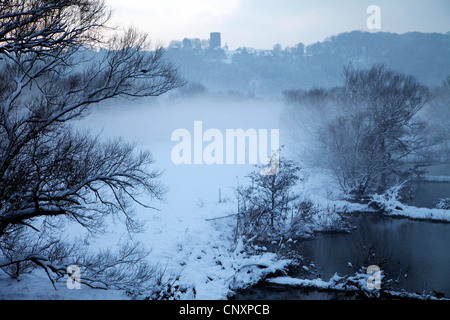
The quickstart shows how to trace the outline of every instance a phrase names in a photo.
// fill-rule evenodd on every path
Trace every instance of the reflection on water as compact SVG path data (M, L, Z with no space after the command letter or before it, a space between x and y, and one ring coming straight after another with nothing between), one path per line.
M235 300L355 300L355 298L352 294L348 294L339 292L325 292L302 290L286 286L279 286L268 283L264 283L248 289L231 298Z
M415 181L410 183L413 198L408 204L413 206L429 208L435 208L438 199L443 198L450 198L450 182L437 182L419 181Z
M363 266L363 259L368 257L361 253L365 249L374 254L371 264L379 264L389 278L397 280L399 287L410 292L436 291L445 293L450 298L450 224L435 223L420 221L412 221L405 219L396 219L370 214L362 214L355 218L358 228L349 235L343 234L321 234L312 240L303 242L300 246L299 250L306 259L314 261L323 279L329 279L336 272L341 275L352 275L355 270L348 266L348 261L355 267Z
M323 280L329 280L336 272L340 275L353 275L356 269L349 267L349 262L356 268L368 262L372 264L379 263L382 270L386 273L387 277L398 282L396 289L404 289L408 292L430 292L434 291L444 293L446 297L450 297L450 224L437 223L390 218L374 214L361 214L354 217L352 222L358 227L349 234L338 233L317 235L314 239L301 242L296 249L307 261L314 262L318 273ZM261 286L238 296L237 299L326 299L343 298L322 293L311 293L307 295L301 290L288 289L282 290L275 290L269 286Z

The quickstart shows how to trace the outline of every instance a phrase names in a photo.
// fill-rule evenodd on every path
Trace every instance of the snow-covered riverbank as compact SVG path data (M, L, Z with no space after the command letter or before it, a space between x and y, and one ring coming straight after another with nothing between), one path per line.
M183 211L168 213L163 212L151 213L148 219L151 223L147 232L139 236L141 241L151 250L148 260L159 267L165 280L171 281L178 277L177 284L187 288L186 293L175 297L179 299L192 299L211 300L226 299L228 295L232 294L234 289L244 288L256 283L268 274L287 267L289 260L279 260L275 254L268 252L252 255L246 253L241 243L234 244L230 238L229 225L227 219L207 220L224 214L229 204L219 204L211 203L205 204L200 208L196 205L186 207ZM19 281L10 278L5 275L0 275L0 299L86 299L90 300L101 299L130 299L125 294L114 290L95 290L82 285L80 290L69 290L66 285L67 279L61 279L56 284L57 290L55 290L44 272L38 269L30 274L21 275Z
M162 182L169 188L165 202L152 203L158 210L137 207L136 212L139 219L145 222L145 232L133 236L133 241L139 241L149 250L148 261L159 270L164 281L182 286L187 290L174 297L180 299L226 299L235 290L255 284L269 274L285 268L290 262L264 250L251 254L245 251L241 242L236 242L233 234L234 216L238 210L233 188L246 183L245 177L254 167L250 165L175 165L171 160L171 150L175 144L171 140L171 133L178 128L191 128L195 120L203 120L205 126L222 130L229 128L283 128L278 121L282 106L271 101L217 102L213 104L200 100L160 105L131 104L127 109L120 106L112 106L98 110L85 120L82 127L91 128L96 133L101 130L101 136L106 138L120 136L124 139L135 142L139 147L151 151L156 161L155 167L164 171ZM56 284L56 291L43 271L37 270L30 274L22 274L17 281L4 274L0 274L0 299L130 299L124 293L111 290L94 290L82 285L80 290L68 290L65 279L60 279ZM305 169L304 178L297 191L317 205L319 212L308 227L314 232L326 231L334 227L341 217L354 212L375 211L364 204L351 203L340 199L333 192L329 179L323 172ZM392 215L437 220L450 221L450 210L416 208L389 202L384 213ZM127 237L125 227L112 224L105 234L90 241L90 249L95 250L116 246L121 238ZM281 145L285 143L284 131L280 130ZM227 110L226 114L218 114L218 110Z

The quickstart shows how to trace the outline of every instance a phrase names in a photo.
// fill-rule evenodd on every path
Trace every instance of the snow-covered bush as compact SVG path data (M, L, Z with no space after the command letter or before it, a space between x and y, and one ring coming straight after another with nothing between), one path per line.
M145 296L144 300L175 300L188 299L190 300L195 299L195 289L191 287L185 285L180 282L179 276L172 277L168 277L162 272L161 277L157 278L153 286L149 286L147 291L143 295Z
M437 205L436 203L436 208L439 209L450 210L450 198L443 198L439 199Z
M404 210L405 206L400 200L402 191L405 187L405 183L401 183L403 184L398 184L392 187L387 190L382 194L376 194L372 195L370 200L369 205L370 206L388 213L398 210Z
M312 222L318 230L323 231L339 231L346 230L347 226L345 221L342 215L333 208L326 207L318 211L318 212L313 218Z
M360 269L352 276L340 276L336 273L329 281L325 281L319 278L317 279L302 279L286 277L281 277L270 279L267 282L284 285L288 285L296 287L321 291L345 292L352 293L362 298L366 298L370 299L375 298L380 298L381 293L384 291L385 287L390 282L384 280L384 274L382 270L379 270L376 274L372 272L368 272L366 267Z
M302 237L308 237L313 231L310 225L310 222L313 221L313 217L318 213L317 207L315 205L312 201L308 199L304 199L295 205L295 212L292 214L289 226L289 232L288 230L289 237L293 238Z
M300 169L291 161L280 157L278 172L274 175L261 175L260 167L249 175L250 181L249 186L241 186L236 189L239 211L234 233L235 239L244 238L248 244L254 241L270 241L282 238L306 238L318 231L337 231L348 230L348 226L342 215L336 208L325 205L319 205L292 190L300 180L299 173Z
M241 186L236 189L236 193L239 207L238 219L235 232L236 238L242 237L249 242L256 240L270 240L277 237L286 230L286 222L294 207L294 203L300 196L291 190L301 178L297 175L300 169L291 161L281 157L278 161L278 170L276 174L270 175L262 175L261 172L262 167L258 166L256 170L249 174L250 184L247 186Z
M284 276L268 279L267 282L280 285L284 285L310 290L315 290L323 292L339 292L347 294L353 294L360 299L382 299L397 300L401 299L412 300L448 300L440 293L436 292L410 293L403 290L399 291L392 290L392 280L387 278L382 270L372 269L373 273L365 267L360 269L352 276L340 276L336 273L329 281L325 281L319 278L315 279L304 279L288 277Z
M296 206L296 210L292 215L291 219L289 222L289 236L293 238L304 238L309 237L313 232L319 232L348 231L349 226L346 220L336 207L322 206L314 203L310 200L303 200Z

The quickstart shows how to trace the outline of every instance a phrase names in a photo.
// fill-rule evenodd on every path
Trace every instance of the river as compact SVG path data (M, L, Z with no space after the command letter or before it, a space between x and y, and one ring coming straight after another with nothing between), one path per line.
M450 297L450 224L425 221L414 221L404 218L393 218L371 213L362 213L351 216L351 222L356 228L350 233L324 233L316 235L313 239L301 241L291 248L303 257L305 265L314 272L315 276L327 281L336 273L340 275L353 275L356 270L349 265L356 267L362 266L368 250L372 248L370 255L374 257L370 264L379 263L387 278L393 280L392 284L396 290L403 289L408 292L429 293L435 291ZM330 294L322 292L307 292L303 290L266 284L259 285L236 295L233 299L285 299L342 299L355 298L343 295ZM450 183L423 182L412 186L416 204L432 207L438 197L450 197ZM314 269L309 265L314 263Z

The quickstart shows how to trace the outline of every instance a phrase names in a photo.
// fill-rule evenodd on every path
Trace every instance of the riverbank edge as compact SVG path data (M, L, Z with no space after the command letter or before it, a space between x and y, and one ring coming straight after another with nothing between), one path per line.
M267 274L250 287L256 287L262 284L269 284L282 286L297 287L307 290L314 290L320 292L338 292L352 295L356 294L360 295L365 292L359 288L350 288L346 289L340 288L318 286L314 287L314 281L319 281L326 283L321 278L311 279L292 278L288 276L290 268L298 266L298 259L292 257L283 268ZM355 203L348 203L341 208L345 213L344 217L363 215L379 215L394 219L405 219L413 221L436 223L450 223L450 210L441 209L423 208L403 205L403 208L407 208L411 211L445 211L448 215L448 219L443 219L431 216L426 217L414 216L405 211L398 209L394 211L382 210L378 210L371 208L369 204ZM382 290L378 290L378 294L364 298L367 299L419 300L450 300L450 298L435 296L427 294L410 293L405 291ZM347 233L352 232L346 229L340 230L333 230L313 231L312 236L295 238L295 241L310 240L319 234L334 233ZM304 281L309 284L307 286L277 283L275 279L290 278L293 282L300 281ZM239 288L226 298L232 301L241 292L249 288ZM276 252L278 259L286 261L286 257ZM354 211L346 211L352 207L359 207L359 209Z

